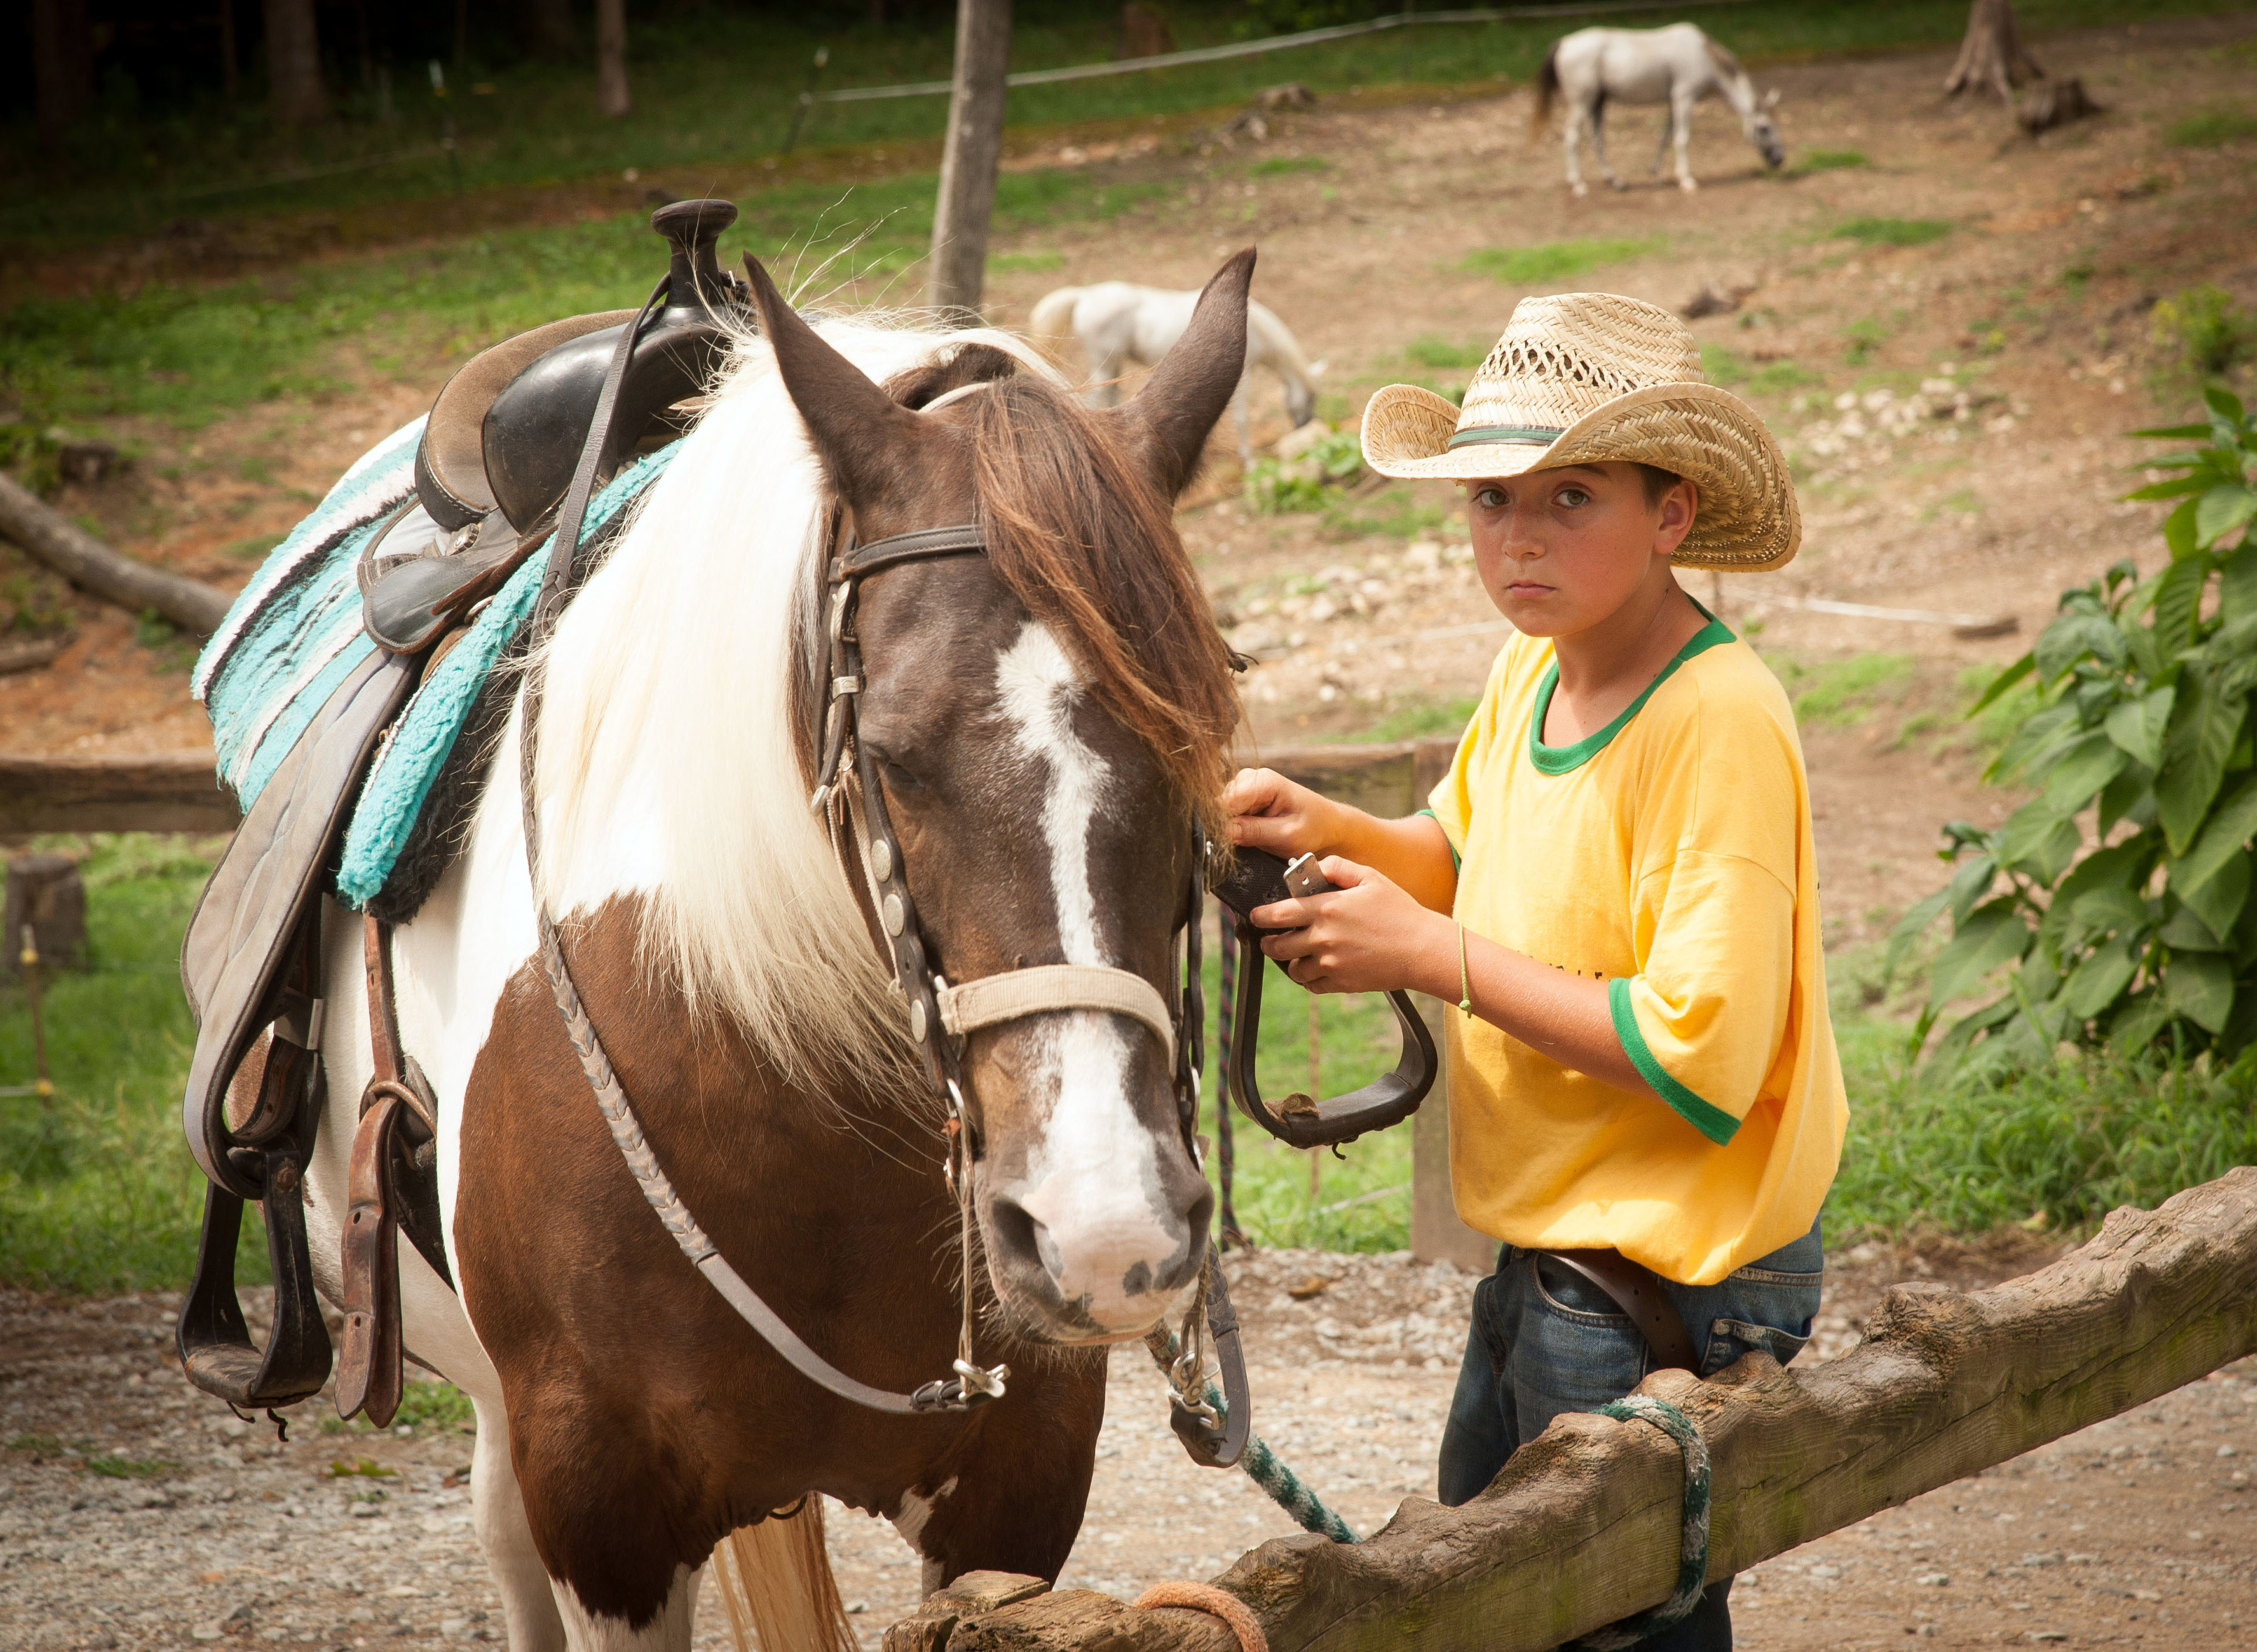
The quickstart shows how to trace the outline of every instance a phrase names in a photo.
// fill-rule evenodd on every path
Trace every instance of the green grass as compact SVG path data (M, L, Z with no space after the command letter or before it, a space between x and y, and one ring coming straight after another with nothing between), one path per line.
M0 1098L0 1279L33 1288L86 1292L178 1288L187 1282L205 1187L181 1140L177 1111L194 1030L176 974L180 936L211 864L207 851L184 839L121 835L85 844L90 969L57 973L44 998L50 1068L57 1091L51 1111L32 1098ZM29 1084L33 1069L27 1004L23 987L0 985L0 1086ZM237 1277L250 1283L267 1277L263 1232L255 1218L245 1221Z
M2177 147L2212 147L2257 136L2257 114L2237 108L2211 109L2182 118L2167 127L2164 136L2166 143Z
M1971 1233L2013 1223L2073 1230L2090 1228L2118 1205L2152 1206L2176 1192L2257 1161L2257 1076L2249 1071L2215 1073L2203 1062L2178 1066L2166 1055L2069 1057L2034 1070L2001 1070L1978 1060L1907 1069L1902 1063L1902 1026L1875 1024L1868 1034L1853 1020L1842 1041L1852 1112L1841 1169L1826 1208L1830 1236L1861 1230L1896 1231L1923 1223Z
M1806 663L1786 656L1767 656L1767 661L1787 691L1798 722L1838 727L1857 727L1885 705L1900 704L1912 687L1915 661L1911 655L1868 653L1842 660Z
M1954 227L1949 221L1869 216L1843 221L1828 232L1830 237L1850 239L1866 245L1916 246L1936 242L1949 234Z
M87 1458L84 1465L88 1472L109 1478L127 1479L148 1479L179 1471L182 1465L173 1462L152 1459L133 1459L112 1454Z
M1832 170L1861 167L1870 165L1869 158L1862 152L1853 149L1818 149L1807 152L1794 163L1789 171L1807 174Z
M1259 177L1326 172L1331 170L1331 163L1323 158L1312 156L1277 156L1263 159L1247 169L1247 176Z
M1319 1156L1287 1146L1234 1111L1234 1204L1241 1230L1260 1245L1356 1251L1398 1250L1408 1244L1412 1126L1407 1122ZM1336 1094L1360 1086L1393 1067L1399 1048L1393 1018L1383 996L1318 997L1318 1080L1323 1093ZM1257 1072L1264 1094L1273 1098L1310 1088L1310 995L1267 964ZM1210 1026L1201 1129L1212 1138L1220 1084L1217 1043ZM1210 1023L1216 1009L1216 956L1210 949L1205 970ZM1206 1168L1211 1181L1220 1183L1220 1155L1210 1151ZM1317 1159L1318 1192L1311 1197L1312 1156Z
M1327 503L1322 518L1327 531L1344 535L1380 535L1404 540L1441 526L1447 517L1441 505L1425 502L1408 486L1390 486L1376 492Z
M1398 706L1354 738L1376 742L1394 742L1461 733L1477 709L1478 700L1468 696L1435 702L1423 701Z
M1620 263L1660 251L1666 244L1663 239L1579 238L1523 247L1481 249L1461 258L1459 267L1466 272L1487 275L1502 283L1512 285L1542 284L1567 280L1601 266Z
M499 230L414 249L329 259L286 281L264 279L210 286L149 285L131 293L32 299L0 314L0 357L39 382L57 420L156 414L187 430L256 402L325 403L345 389L336 352L350 342L379 338L392 357L458 360L501 338L562 315L636 303L663 267L663 249L639 210L586 222ZM724 241L731 257L742 245L767 259L788 288L798 279L812 300L858 281L862 298L916 298L911 266L923 257L930 232L934 177L914 173L848 189L831 184L785 184L739 201L743 215ZM998 183L997 228L1113 219L1174 187L1148 180L1093 184L1085 173L1065 169L1004 173ZM244 480L263 480L264 461L243 461Z
M1700 346L1703 369L1709 381L1718 385L1764 395L1779 394L1821 382L1823 376L1788 358L1758 364L1728 346L1703 342Z
M1479 367L1487 358L1492 345L1481 339L1458 343L1434 335L1422 335L1404 347L1404 356L1409 362L1430 369L1470 369Z
M497 49L504 35L473 11L470 60L456 67L452 109L463 187L473 192L620 173L631 166L683 189L700 187L696 173L778 152L817 46L831 51L823 88L949 79L953 15L939 8L874 27L845 12L781 16L695 4L635 17L631 61L635 110L623 120L596 120L584 64L518 61ZM393 62L394 116L382 120L374 95L347 76L335 77L336 119L295 136L276 130L256 96L223 106L214 91L108 101L99 116L79 123L59 155L39 155L25 119L0 127L0 174L25 180L0 208L0 230L13 238L63 239L115 236L122 215L138 225L244 211L343 211L448 194L450 173L435 148L441 108L424 85L419 60ZM1215 63L1012 91L1008 118L1015 126L1147 120L1241 105L1263 87L1298 80L1334 109L1390 82L1432 88L1532 79L1560 25L1534 18L1511 23L1430 26ZM1965 28L1964 0L1903 0L1890 5L1770 0L1734 8L1731 44L1748 60L1956 43ZM944 96L817 105L801 138L802 150L937 140L946 118ZM1022 8L1015 21L1012 67L1024 69L1106 60L1115 46L1117 15L1103 8ZM2017 14L2033 33L2156 17L2238 11L2240 0L2025 0ZM1240 9L1205 5L1171 11L1177 42L1186 48L1234 39L1250 26Z

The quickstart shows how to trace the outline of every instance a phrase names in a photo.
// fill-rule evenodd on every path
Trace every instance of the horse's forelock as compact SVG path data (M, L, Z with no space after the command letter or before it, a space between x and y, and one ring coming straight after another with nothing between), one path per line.
M1219 824L1219 797L1240 706L1228 652L1174 525L1171 506L1124 441L1115 416L1093 412L1049 381L1023 376L1004 380L977 399L976 481L991 564L1032 614L1056 631L1088 679L1093 693L1148 749L1170 783L1212 829Z

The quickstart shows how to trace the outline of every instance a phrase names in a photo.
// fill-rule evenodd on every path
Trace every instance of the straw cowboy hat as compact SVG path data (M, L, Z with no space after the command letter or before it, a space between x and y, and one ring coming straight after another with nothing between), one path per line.
M1801 542L1799 511L1785 455L1756 412L1738 397L1706 382L1696 343L1681 320L1663 308L1612 293L1573 293L1524 299L1467 389L1461 408L1419 385L1391 385L1374 395L1362 415L1362 441L1366 462L1383 475L1401 478L1477 479L1513 477L1530 470L1610 461L1641 462L1683 476L1696 484L1700 502L1695 525L1671 560L1689 566L1748 571L1774 568L1792 560Z

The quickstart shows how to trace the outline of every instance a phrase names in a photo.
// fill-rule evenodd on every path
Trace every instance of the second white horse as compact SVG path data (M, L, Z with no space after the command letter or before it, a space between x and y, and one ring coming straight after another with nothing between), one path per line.
M1199 294L1111 281L1086 286L1059 287L1035 305L1029 329L1040 338L1061 340L1072 335L1080 342L1087 364L1087 398L1094 406L1113 406L1120 398L1120 378L1128 363L1156 364L1184 334ZM1314 417L1317 385L1326 363L1308 361L1294 336L1274 313L1258 302L1249 301L1245 370L1231 404L1242 462L1251 463L1246 380L1257 365L1275 372L1281 380L1291 427L1298 429Z
M1692 110L1706 96L1722 96L1738 114L1747 138L1773 169L1783 164L1786 154L1771 113L1779 96L1776 89L1758 99L1749 76L1731 54L1693 23L1681 23L1647 32L1592 26L1572 33L1554 43L1539 73L1533 132L1540 136L1549 119L1555 97L1564 97L1568 109L1562 132L1567 179L1576 196L1588 194L1578 164L1579 141L1587 129L1602 173L1613 188L1625 187L1608 161L1602 125L1607 102L1669 105L1653 164L1655 177L1673 140L1677 180L1682 191L1697 189L1687 157Z

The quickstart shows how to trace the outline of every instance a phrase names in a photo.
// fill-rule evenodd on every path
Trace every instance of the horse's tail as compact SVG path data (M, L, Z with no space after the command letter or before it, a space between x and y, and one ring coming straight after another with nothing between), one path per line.
M1029 332L1035 337L1064 340L1072 336L1072 317L1074 307L1086 289L1079 286L1066 286L1052 291L1037 301L1029 315Z
M1531 124L1531 139L1540 139L1546 131L1555 99L1561 88L1557 67L1560 42L1555 41L1547 53L1538 74L1536 82L1537 100Z
M827 1555L820 1498L810 1493L800 1512L789 1517L775 1517L732 1531L714 1549L712 1571L739 1652L859 1652L859 1641L846 1616Z

